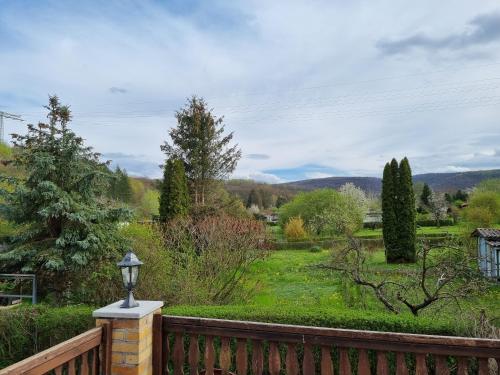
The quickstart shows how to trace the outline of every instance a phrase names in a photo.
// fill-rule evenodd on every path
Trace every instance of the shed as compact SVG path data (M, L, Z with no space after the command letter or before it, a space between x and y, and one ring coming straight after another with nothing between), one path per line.
M478 255L478 259L479 267L484 276L494 278L500 279L500 229L486 228L477 228L472 234L472 236L477 237Z

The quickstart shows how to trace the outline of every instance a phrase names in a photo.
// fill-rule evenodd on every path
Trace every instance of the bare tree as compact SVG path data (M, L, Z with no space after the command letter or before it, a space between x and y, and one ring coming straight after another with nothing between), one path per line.
M485 280L475 266L476 262L472 259L467 250L459 246L449 245L442 245L432 246L428 243L423 243L417 255L417 267L400 270L382 272L371 270L367 264L369 253L365 251L359 239L349 238L346 248L334 252L331 263L319 267L335 270L340 272L357 284L371 289L378 300L384 305L386 309L396 314L400 313L402 309L408 309L414 316L418 316L421 310L439 302L447 303L451 302L459 304L461 300L478 294L485 289Z

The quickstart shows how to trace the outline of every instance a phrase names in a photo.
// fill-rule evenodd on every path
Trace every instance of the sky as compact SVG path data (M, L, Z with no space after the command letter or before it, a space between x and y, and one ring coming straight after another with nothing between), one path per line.
M5 133L23 132L27 123L36 123L46 118L43 108L50 94L57 94L63 103L71 106L74 118L72 128L100 153L135 176L160 177L164 158L159 145L169 140L168 131L176 125L175 113L192 94L204 97L216 116L224 116L226 131L231 132L244 153L232 178L248 178L271 183L335 176L381 176L384 163L393 158L408 157L414 173L449 172L500 168L500 3L496 0L423 0L419 1L373 0L261 0L90 1L0 0L0 111L21 115L25 123L5 119Z

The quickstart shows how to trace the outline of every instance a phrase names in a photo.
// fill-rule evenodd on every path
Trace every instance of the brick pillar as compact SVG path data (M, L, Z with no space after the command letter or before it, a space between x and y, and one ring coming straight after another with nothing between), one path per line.
M92 316L96 318L97 327L105 322L111 322L112 332L111 359L111 375L152 375L152 346L153 340L152 331L154 314L161 314L162 301L138 301L140 306L133 308L119 308L123 301L119 301L115 303L94 311Z

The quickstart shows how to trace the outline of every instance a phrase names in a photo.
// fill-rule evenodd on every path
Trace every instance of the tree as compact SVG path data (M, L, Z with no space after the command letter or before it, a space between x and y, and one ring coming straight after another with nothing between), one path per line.
M371 254L364 249L359 239L349 238L347 247L334 252L331 263L319 267L338 271L358 285L371 289L376 297L388 311L398 314L404 309L409 310L414 316L418 316L421 311L433 305L455 303L459 304L463 300L472 296L481 294L485 289L485 280L476 267L470 267L478 261L471 257L468 250L453 244L446 244L434 246L424 243L418 254L418 267L405 270L405 276L387 274L379 276L379 272L374 273L367 264Z
M448 205L444 194L432 192L428 200L428 204L427 206L433 217L436 222L437 227L440 227L441 220L445 218L447 214Z
M169 159L171 158L180 159L184 163L194 206L205 205L207 191L214 180L221 180L233 172L241 155L238 145L230 146L233 136L232 132L226 135L222 117L217 118L207 106L206 101L193 95L188 101L185 107L176 112L177 126L169 131L171 143L166 142L161 147Z
M252 189L249 194L246 205L247 209L253 206L257 206L259 209L264 207L263 206L262 198L260 192L261 191L255 190L257 189Z
M397 252L397 242L398 238L397 227L397 221L395 205L395 192L396 186L394 186L393 169L388 162L385 166L383 173L382 188L382 212L383 232L383 236L386 255L387 260L395 258L394 254Z
M432 192L428 184L426 182L423 186L423 188L422 192L420 196L420 200L423 205L428 206L429 204L429 199L431 196Z
M113 174L113 178L110 183L109 194L112 198L126 203L130 203L133 197L133 193L131 185L126 170L122 170L118 165Z
M279 215L281 226L284 227L291 217L301 217L307 230L316 235L331 235L353 233L361 228L363 220L363 211L362 207L357 206L351 197L347 197L332 189L320 189L312 191L300 193L290 202L280 207L279 211Z
M57 96L51 96L47 107L49 123L29 124L27 135L13 134L13 140L16 150L14 154L14 164L25 171L25 179L11 179L15 186L13 191L4 190L0 191L5 200L0 206L2 215L9 220L21 225L19 234L14 237L12 245L6 252L0 253L0 263L3 269L36 273L43 292L54 291L61 294L77 287L83 281L77 275L83 270L116 261L120 255L123 244L117 230L118 222L131 218L131 212L127 209L114 207L105 199L111 177L107 164L100 162L98 154L94 153L91 147L85 146L82 138L68 128L71 118L69 107L61 105Z
M386 251L386 258L388 263L413 262L415 258L416 216L414 191L410 166L407 158L403 158L398 166L396 159L392 159L391 164L387 163L384 169L382 185L382 214L384 243Z
M413 191L412 176L411 170L408 159L406 157L400 162L399 169L399 182L397 198L398 206L399 206L397 214L398 230L398 242L399 256L392 260L399 262L415 262L416 242L416 219L415 200Z
M162 182L160 194L159 215L161 221L167 221L179 216L184 216L188 214L190 200L189 196L186 176L183 162L178 159L168 159L164 167L164 177Z

